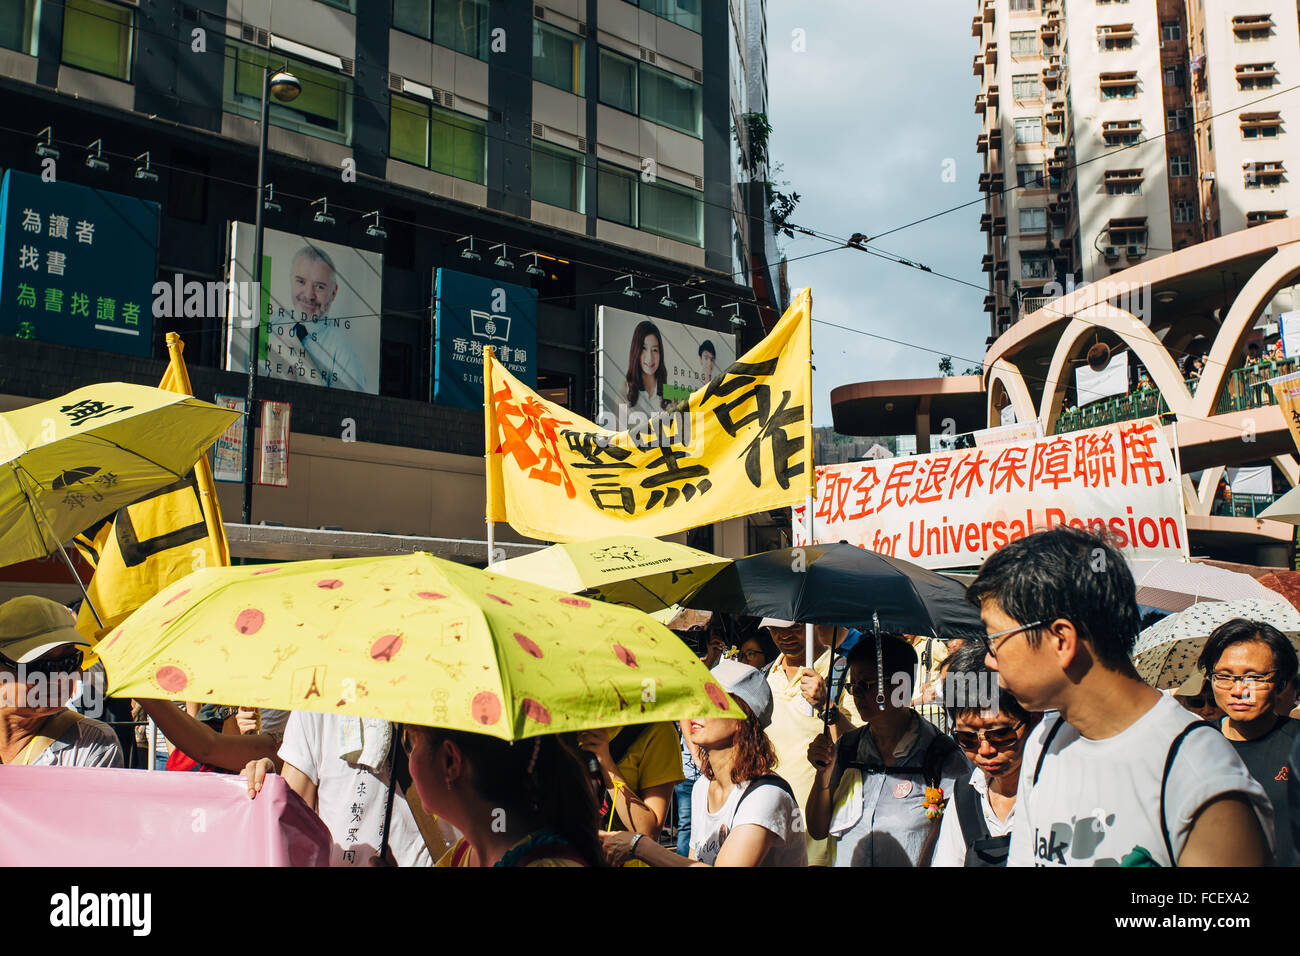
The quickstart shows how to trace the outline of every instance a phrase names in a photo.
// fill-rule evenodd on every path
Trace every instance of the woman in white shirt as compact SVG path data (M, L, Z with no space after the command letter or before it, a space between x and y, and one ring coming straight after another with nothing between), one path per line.
M959 780L945 810L932 866L969 867L1005 866L1010 843L1024 745L1041 715L1027 713L1008 691L998 688L997 675L984 664L987 647L983 641L968 642L948 659L943 694L955 740L975 767L968 780Z
M625 397L629 412L638 412L649 417L663 411L665 407L663 392L667 380L666 369L663 359L663 338L655 324L644 319L634 328L625 380Z

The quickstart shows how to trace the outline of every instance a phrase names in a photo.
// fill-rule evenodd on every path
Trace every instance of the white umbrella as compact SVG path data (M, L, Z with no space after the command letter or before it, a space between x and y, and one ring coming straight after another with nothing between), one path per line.
M1129 563L1137 588L1137 602L1141 605L1171 612L1182 611L1199 602L1255 600L1270 602L1278 600L1278 595L1249 575L1205 564L1169 559L1133 560Z
M1294 525L1300 525L1300 486L1293 489L1275 501L1271 505L1258 515L1259 518L1273 520Z
M1286 634L1300 651L1300 612L1284 601L1274 599L1213 602L1200 602L1179 613L1170 615L1142 631L1134 648L1132 657L1139 676L1156 689L1176 688L1190 675L1210 633L1222 623L1238 618L1269 624Z

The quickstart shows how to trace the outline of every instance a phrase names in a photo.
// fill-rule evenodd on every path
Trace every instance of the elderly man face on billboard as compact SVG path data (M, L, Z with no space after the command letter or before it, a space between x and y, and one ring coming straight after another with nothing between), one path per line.
M326 318L338 291L337 273L333 263L326 253L310 246L304 246L294 256L291 277L291 292L295 311L302 318Z

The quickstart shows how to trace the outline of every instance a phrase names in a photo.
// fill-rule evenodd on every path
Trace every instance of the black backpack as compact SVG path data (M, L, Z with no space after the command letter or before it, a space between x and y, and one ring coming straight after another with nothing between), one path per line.
M966 848L964 867L1001 867L1006 866L1012 834L1008 833L1000 837L992 837L985 821L979 792L966 778L956 780L953 799Z
M857 749L851 755L845 745L849 740L849 734L839 741L838 762L845 769L856 769L865 775L879 773L918 776L922 777L927 787L938 788L941 783L943 766L957 749L956 743L948 736L937 732L928 746L920 764L886 766L878 760L867 757L863 752L866 748L863 743L870 731L864 727L860 736L856 737Z

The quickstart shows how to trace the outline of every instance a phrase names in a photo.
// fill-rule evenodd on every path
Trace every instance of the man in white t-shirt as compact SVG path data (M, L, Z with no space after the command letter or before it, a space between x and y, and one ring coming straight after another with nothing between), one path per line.
M282 776L289 785L322 818L333 838L330 866L367 866L380 850L391 775L390 748L398 745L392 725L384 721L296 710L289 717L278 756L283 760ZM398 866L433 866L433 860L402 792L394 793L388 846ZM247 767L251 795L260 788L262 777L274 768L268 757Z
M1135 586L1126 562L1103 538L1062 525L1012 542L988 558L966 596L980 608L988 634L988 665L999 672L999 681L1028 711L1049 711L1025 747L1008 862L1009 866L1195 866L1270 865L1273 855L1272 805L1231 746L1213 727L1196 726L1196 717L1140 680L1129 658L1139 630Z

